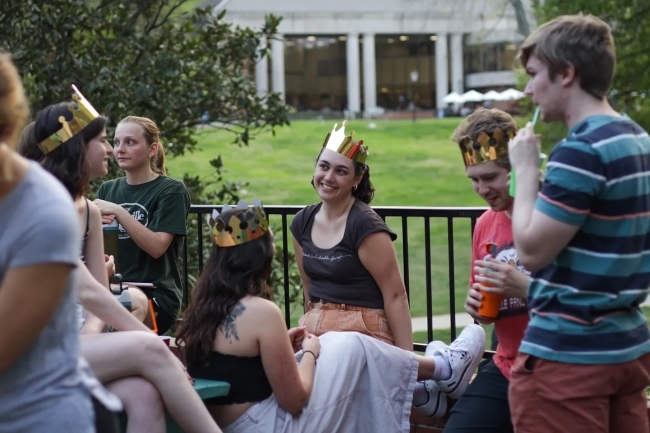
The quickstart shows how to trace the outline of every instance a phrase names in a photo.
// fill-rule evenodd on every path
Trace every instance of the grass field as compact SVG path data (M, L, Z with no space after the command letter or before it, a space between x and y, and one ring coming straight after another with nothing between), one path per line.
M355 121L350 124L356 131L356 136L369 146L370 155L368 161L371 171L371 180L377 189L372 205L409 206L484 206L483 202L474 192L465 174L459 150L449 138L458 123L458 119L402 121L374 121L375 127L371 129L368 121ZM262 133L247 147L240 148L231 144L232 136L225 132L213 129L204 129L199 135L198 151L168 161L170 175L180 177L185 173L209 176L213 171L208 161L221 154L226 168L225 178L233 181L244 180L249 182L243 195L245 199L260 197L265 204L307 205L318 201L318 197L310 184L316 157L326 134L333 126L333 122L300 121L276 131L275 137L269 132ZM432 292L434 313L448 313L449 291L447 237L447 221L431 219ZM410 270L409 274L412 316L426 316L424 228L423 219L412 219L408 224ZM471 240L469 219L454 221L454 255L457 311L462 308L468 281ZM401 221L388 219L388 223L399 236L395 245L401 264L402 256Z

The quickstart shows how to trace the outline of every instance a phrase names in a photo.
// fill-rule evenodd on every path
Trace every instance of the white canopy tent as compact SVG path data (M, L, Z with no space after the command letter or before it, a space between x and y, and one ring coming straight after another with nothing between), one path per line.
M504 91L499 94L499 99L495 99L497 100L502 101L507 101L518 100L524 98L526 95L522 92L513 88L511 88Z
M479 102L484 100L485 98L483 94L474 90L471 90L467 92L460 96L461 100L462 103L469 102Z
M460 95L456 92L451 92L451 93L447 95L443 98L443 102L447 104L453 104L462 103L461 95Z
M489 101L498 101L500 96L500 93L494 90L490 90L484 94L484 100Z

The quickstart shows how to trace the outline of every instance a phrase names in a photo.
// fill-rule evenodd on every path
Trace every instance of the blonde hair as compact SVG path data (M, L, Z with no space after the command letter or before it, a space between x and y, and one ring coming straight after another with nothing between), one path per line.
M165 160L165 154L163 145L161 141L159 129L154 121L148 118L136 116L128 116L119 121L118 125L124 123L134 123L140 125L143 130L143 135L148 146L150 146L154 143L157 143L157 153L151 158L150 163L151 169L156 173L162 175L167 175L164 164Z
M536 56L548 69L551 81L570 64L574 66L576 76L582 89L598 99L604 99L612 84L616 65L615 44L609 25L599 18L592 15L579 15L560 16L542 25L525 40L520 48L518 56L524 68L532 55Z
M9 53L0 53L0 136L6 140L4 143L0 143L0 147L8 147L14 151L17 140L22 128L29 116L29 109L20 77ZM9 158L3 158L0 162L0 181L10 181L13 177Z

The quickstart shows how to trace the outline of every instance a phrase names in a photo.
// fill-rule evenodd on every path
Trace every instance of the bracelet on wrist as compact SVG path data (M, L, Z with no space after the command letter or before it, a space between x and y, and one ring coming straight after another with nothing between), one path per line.
M303 357L305 353L310 353L314 358L315 363L317 359L317 357L313 351L309 350L303 350Z

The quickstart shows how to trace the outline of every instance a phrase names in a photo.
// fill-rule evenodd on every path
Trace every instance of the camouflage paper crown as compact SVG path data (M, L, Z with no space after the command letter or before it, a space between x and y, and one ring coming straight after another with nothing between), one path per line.
M220 247L230 247L240 245L246 242L262 237L269 229L269 223L261 202L258 198L254 198L251 208L245 201L240 200L235 208L228 205L224 205L220 213L215 209L212 214L208 216L208 223L212 229L211 234L213 242ZM237 214L231 214L227 221L224 217L224 213L232 209L244 211Z
M345 126L347 126L347 121L344 121L340 129L336 130L337 124L335 124L331 132L326 136L323 147L334 151L358 163L365 163L368 155L368 147L363 145L363 139L357 142L353 140L354 131L351 131L349 136L345 136Z
M75 101L69 103L68 108L72 113L73 117L71 121L67 121L64 116L60 116L58 119L62 126L59 130L38 144L43 154L48 154L80 132L90 123L100 115L94 108L84 97L79 91L75 85L71 85L74 91L72 98Z
M508 142L514 137L516 133L514 129L502 130L498 129L492 133L481 132L475 141L468 136L462 137L459 142L459 146L462 154L465 166L470 166L479 164L488 161L492 161L504 157L508 157Z

